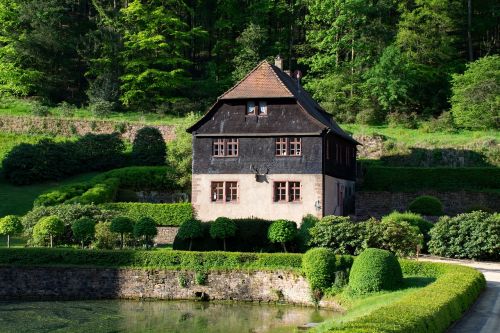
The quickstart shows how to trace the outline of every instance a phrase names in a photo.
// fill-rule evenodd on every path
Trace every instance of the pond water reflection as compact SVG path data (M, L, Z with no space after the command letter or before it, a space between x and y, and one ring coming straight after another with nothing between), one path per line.
M31 332L113 333L118 332L137 333L142 332L195 333L219 333L224 332L247 333L274 333L295 332L297 326L312 322L320 322L335 315L334 312L305 307L299 307L284 305L261 305L246 303L214 303L179 301L139 301L117 300L101 300L97 301L6 302L0 302L0 332L22 332L26 333Z

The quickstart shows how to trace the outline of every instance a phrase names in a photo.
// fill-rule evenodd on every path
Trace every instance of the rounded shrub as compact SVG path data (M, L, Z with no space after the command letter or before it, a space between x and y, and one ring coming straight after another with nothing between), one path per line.
M41 244L45 244L48 238L50 242L50 247L53 247L54 242L54 238L60 236L64 231L64 223L59 217L55 216L48 216L40 219L38 223L34 226L33 231L33 237L36 243Z
M423 195L425 196L420 196L414 199L410 204L408 208L409 211L415 213L423 215L432 216L439 216L444 215L443 206L440 200L433 196L429 196Z
M111 222L101 222L96 224L95 229L95 240L92 246L98 249L113 249L118 240L117 239L117 234L112 232L110 229Z
M365 250L355 259L349 275L349 289L355 294L364 294L386 290L394 290L401 286L403 280L401 267L395 256L391 252L381 249L369 248Z
M124 234L132 233L134 229L134 224L133 220L127 217L123 216L119 216L114 218L111 222L110 229L110 231L117 233L119 233L121 237L121 248L125 247L124 246Z
M158 165L164 165L166 161L166 145L163 137L161 133L157 128L151 127L144 127L138 131L133 142L132 157L137 165L147 165L151 166Z
M302 267L304 272L313 292L322 291L329 287L333 284L335 276L336 259L335 254L331 249L325 248L312 248L305 253L302 260Z
M209 231L212 238L217 239L222 239L223 241L224 251L226 251L226 238L233 237L235 234L237 229L236 225L234 221L228 218L224 217L219 217L210 225L210 229Z
M195 219L191 219L186 221L180 226L177 235L180 239L189 240L189 251L191 251L192 247L192 242L194 238L198 238L203 237L204 233L204 229L201 221Z
M145 243L146 247L150 246L152 242L152 238L156 236L157 235L157 231L156 224L154 220L148 217L144 217L140 219L139 219L135 225L134 226L133 232L135 237L138 238L143 238Z
M82 217L84 218L79 219L72 224L71 228L74 238L81 243L83 249L85 243L92 241L95 235L95 221L86 217Z
M290 242L296 237L297 233L297 228L296 223L291 221L285 220L278 220L273 222L270 227L268 231L268 239L273 243L279 243L282 245L284 252L287 252L286 246L286 242Z
M0 235L6 235L7 237L7 247L10 248L10 237L13 235L21 233L23 229L23 226L19 217L14 215L9 215L2 218L0 218Z
M418 228L424 239L423 249L425 250L430 239L429 231L430 231L434 224L426 220L419 214L408 212L402 213L395 211L390 214L382 218L381 222L394 222L398 223L405 222L409 224Z

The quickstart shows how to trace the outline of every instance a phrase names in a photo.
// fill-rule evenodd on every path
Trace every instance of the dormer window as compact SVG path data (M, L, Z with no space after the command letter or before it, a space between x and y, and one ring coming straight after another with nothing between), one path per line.
M256 106L254 101L248 101L247 104L247 110L246 114L249 115L255 115L256 113Z
M265 115L267 115L267 102L265 101L260 101L259 104L259 109L258 113L260 116Z

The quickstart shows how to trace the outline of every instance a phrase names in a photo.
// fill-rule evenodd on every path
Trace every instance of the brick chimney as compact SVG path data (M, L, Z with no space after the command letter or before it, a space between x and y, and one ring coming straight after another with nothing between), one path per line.
M283 60L280 56L279 54L275 59L275 66L277 67L281 70L283 70Z

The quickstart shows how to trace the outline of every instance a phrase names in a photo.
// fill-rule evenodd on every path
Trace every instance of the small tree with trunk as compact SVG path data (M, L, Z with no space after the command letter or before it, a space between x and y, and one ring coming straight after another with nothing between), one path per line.
M48 216L40 219L38 223L34 226L33 231L33 236L36 242L41 243L45 243L48 237L51 249L54 243L54 238L61 235L64 231L64 225L61 219L56 216Z
M225 217L219 217L211 224L210 229L210 234L212 238L217 239L223 239L223 248L226 252L226 239L235 235L237 227L233 220Z
M82 249L84 247L85 243L90 242L94 239L95 233L95 221L89 218L84 217L74 222L71 227L73 235L76 240L81 242Z
M296 223L291 221L285 220L278 220L273 222L269 228L268 233L268 239L273 243L281 243L283 248L284 252L287 252L286 246L286 242L293 240L296 236L297 232L297 228Z
M110 230L113 232L118 233L121 235L121 249L123 249L124 245L124 234L129 234L133 232L134 230L134 222L130 218L122 216L120 216L113 219L110 226Z
M137 222L134 226L133 233L136 238L143 238L146 248L150 247L152 242L152 238L157 235L157 229L156 224L154 220L148 217L143 217L137 221Z
M192 247L192 243L194 238L198 238L202 237L204 232L202 224L199 220L193 219L191 219L184 222L179 229L178 234L177 232L177 237L184 240L189 239L189 250L191 251Z
M23 229L23 226L19 217L13 215L9 215L2 218L0 220L0 235L6 235L7 237L7 247L10 248L10 237L17 234L21 233Z

